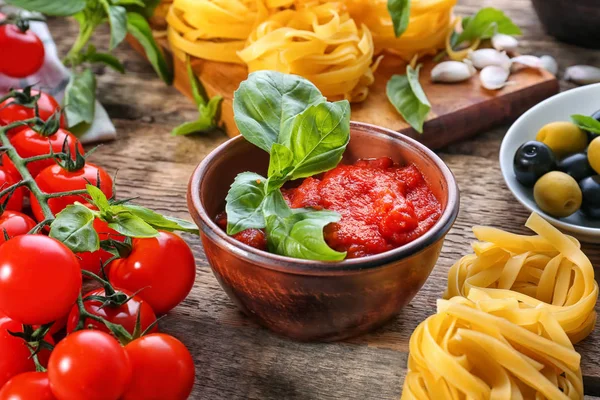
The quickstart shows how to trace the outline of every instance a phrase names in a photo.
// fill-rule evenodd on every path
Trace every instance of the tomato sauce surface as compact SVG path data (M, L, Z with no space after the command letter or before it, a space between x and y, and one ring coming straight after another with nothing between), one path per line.
M325 209L338 212L341 216L340 222L327 225L324 231L326 243L335 250L347 252L347 258L354 258L377 254L399 247L416 239L429 230L441 216L441 207L418 168L412 165L402 167L394 164L390 157L376 159L360 160L351 165L340 165L319 177L307 177L298 187L282 190L285 199L292 208L310 207L318 210ZM249 230L240 233L234 237L247 244L265 250L266 242L263 231ZM218 219L222 227L224 218L222 214Z

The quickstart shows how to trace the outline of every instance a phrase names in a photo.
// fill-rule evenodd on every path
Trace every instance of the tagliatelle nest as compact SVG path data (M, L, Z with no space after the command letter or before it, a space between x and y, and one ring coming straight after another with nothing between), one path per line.
M303 76L313 82L327 98L345 98L351 101L362 101L368 95L368 86L374 82L373 71L378 63L373 64L373 42L368 28L363 26L359 28L340 3L326 3L317 6L281 11L272 15L255 29L248 40L247 46L237 54L248 66L250 72L266 69Z
M505 400L528 399L578 400L583 398L583 385L580 367L580 356L574 349L569 339L547 310L543 310L540 320L543 329L539 335L498 316L482 311L477 304L465 298L456 297L449 301L438 300L438 313L430 317L417 327L410 339L410 354L407 373L401 400L429 400L492 399Z

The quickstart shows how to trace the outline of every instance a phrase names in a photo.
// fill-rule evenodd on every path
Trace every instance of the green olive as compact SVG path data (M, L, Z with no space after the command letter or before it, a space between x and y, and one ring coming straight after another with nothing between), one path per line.
M534 187L534 198L537 204L543 211L552 216L559 218L566 217L574 213L580 208L582 201L582 192L576 180L565 172L553 171L542 176L536 183Z
M542 127L536 135L536 140L542 142L551 148L555 155L559 158L585 150L588 142L586 133L573 123L569 122L553 122Z
M596 173L600 174L600 137L597 137L591 141L588 147L587 154L589 164L593 168Z

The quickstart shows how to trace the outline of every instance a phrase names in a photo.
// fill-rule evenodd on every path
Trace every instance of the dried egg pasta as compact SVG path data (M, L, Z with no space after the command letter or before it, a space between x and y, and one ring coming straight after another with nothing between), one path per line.
M580 358L572 346L593 331L596 319L595 305L598 295L598 287L590 261L580 249L578 240L563 234L536 214L532 215L525 225L538 234L534 236L517 235L489 227L474 227L473 230L478 241L473 244L474 254L465 256L450 269L445 300L438 301L438 312L419 325L411 337L408 370L401 399L553 399L583 399L583 384L579 366Z

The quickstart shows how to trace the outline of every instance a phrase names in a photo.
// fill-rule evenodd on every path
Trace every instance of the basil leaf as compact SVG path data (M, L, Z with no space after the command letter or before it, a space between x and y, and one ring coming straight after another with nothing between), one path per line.
M86 189L91 198L94 205L98 208L100 212L104 212L110 208L110 205L106 196L99 188L91 184L87 184Z
M326 100L311 82L299 76L272 71L258 71L250 74L246 80L242 82L234 94L234 116L236 124L242 135L250 142L269 153L273 143L277 142L280 132L285 131L291 124L294 118L308 107Z
M58 0L54 1L42 0L6 0L6 3L31 11L37 12L51 16L71 16L83 10L86 6L86 0Z
M146 56L156 72L163 81L170 85L173 81L173 73L164 56L153 37L152 31L146 19L141 14L133 12L127 12L127 30L140 44L144 49Z
M124 205L123 207L134 215L140 218L150 225L155 229L167 231L181 231L198 234L198 229L196 225L185 220L177 218L164 216L150 209L135 205Z
M265 198L262 206L262 210L265 217L266 218L273 215L278 215L281 217L287 217L292 216L293 212L286 202L280 190L276 190L272 192Z
M245 172L237 175L226 197L227 231L227 235L234 235L244 230L251 228L261 229L265 227L265 223L262 208L262 204L265 197L265 188L267 179L255 173L249 172Z
M592 117L578 114L572 115L571 116L572 121L581 129L588 132L596 134L600 134L600 121L599 121Z
M156 237L159 234L157 230L137 216L127 212L121 212L113 221L108 223L109 227L124 235L129 237L142 238ZM116 207L114 206L110 208Z
M278 143L274 143L271 148L268 175L269 178L267 186L267 193L271 193L272 191L281 187L285 182L289 173L293 170L293 160L294 156L291 150L285 146Z
M274 253L290 257L313 260L326 261L338 261L343 260L346 256L346 252L338 252L330 248L324 240L323 229L328 224L339 221L340 215L334 212L328 211L309 211L303 210L299 212L294 212L291 216L285 217L277 215L271 215L266 218L267 226L267 242L269 250Z
M410 0L388 0L387 5L389 14L390 14L393 23L394 31L396 37L400 37L404 33L407 28L409 23L410 13Z
M415 69L408 65L406 75L395 75L388 81L386 91L388 99L405 120L419 133L423 133L423 124L431 108L431 106L419 82L419 75L420 65Z
M74 252L89 252L98 250L100 245L99 241L99 237L93 226L93 223L96 216L95 212L79 203L75 203L66 207L66 208L56 215L56 219L51 223L49 236L62 242Z
M112 5L106 0L102 0L102 4L108 16L111 33L109 46L109 50L113 50L117 46L124 40L127 34L127 12L124 7L116 5Z
M333 103L327 102L311 106L298 116L295 120L291 131L289 147L293 156L294 169L291 173L291 179L296 179L311 176L334 168L340 161L350 138L350 103L345 100Z
M134 6L145 7L146 5L143 0L113 0L113 5L128 6Z
M74 127L82 123L91 124L94 118L95 108L96 76L89 68L80 73L73 73L65 90L64 108L70 128Z
M104 64L121 73L125 73L125 68L118 59L114 56L110 54L106 53L101 53L97 52L95 46L89 45L86 53L82 55L82 61L85 61L93 63L100 63Z
M209 100L208 104L198 106L199 112L199 116L198 120L184 123L174 128L170 133L174 136L179 136L197 133L209 132L218 128L217 122L220 115L220 105L223 99L220 95L216 95Z
M510 35L519 35L522 33L519 27L507 16L501 10L490 7L480 9L474 16L463 19L463 30L455 41L455 45L468 41L472 41L476 39L490 39L494 34L499 33Z
M162 0L113 0L113 4L118 5L122 5L126 7L128 12L135 12L140 14L149 19L153 17L156 7L160 4Z

